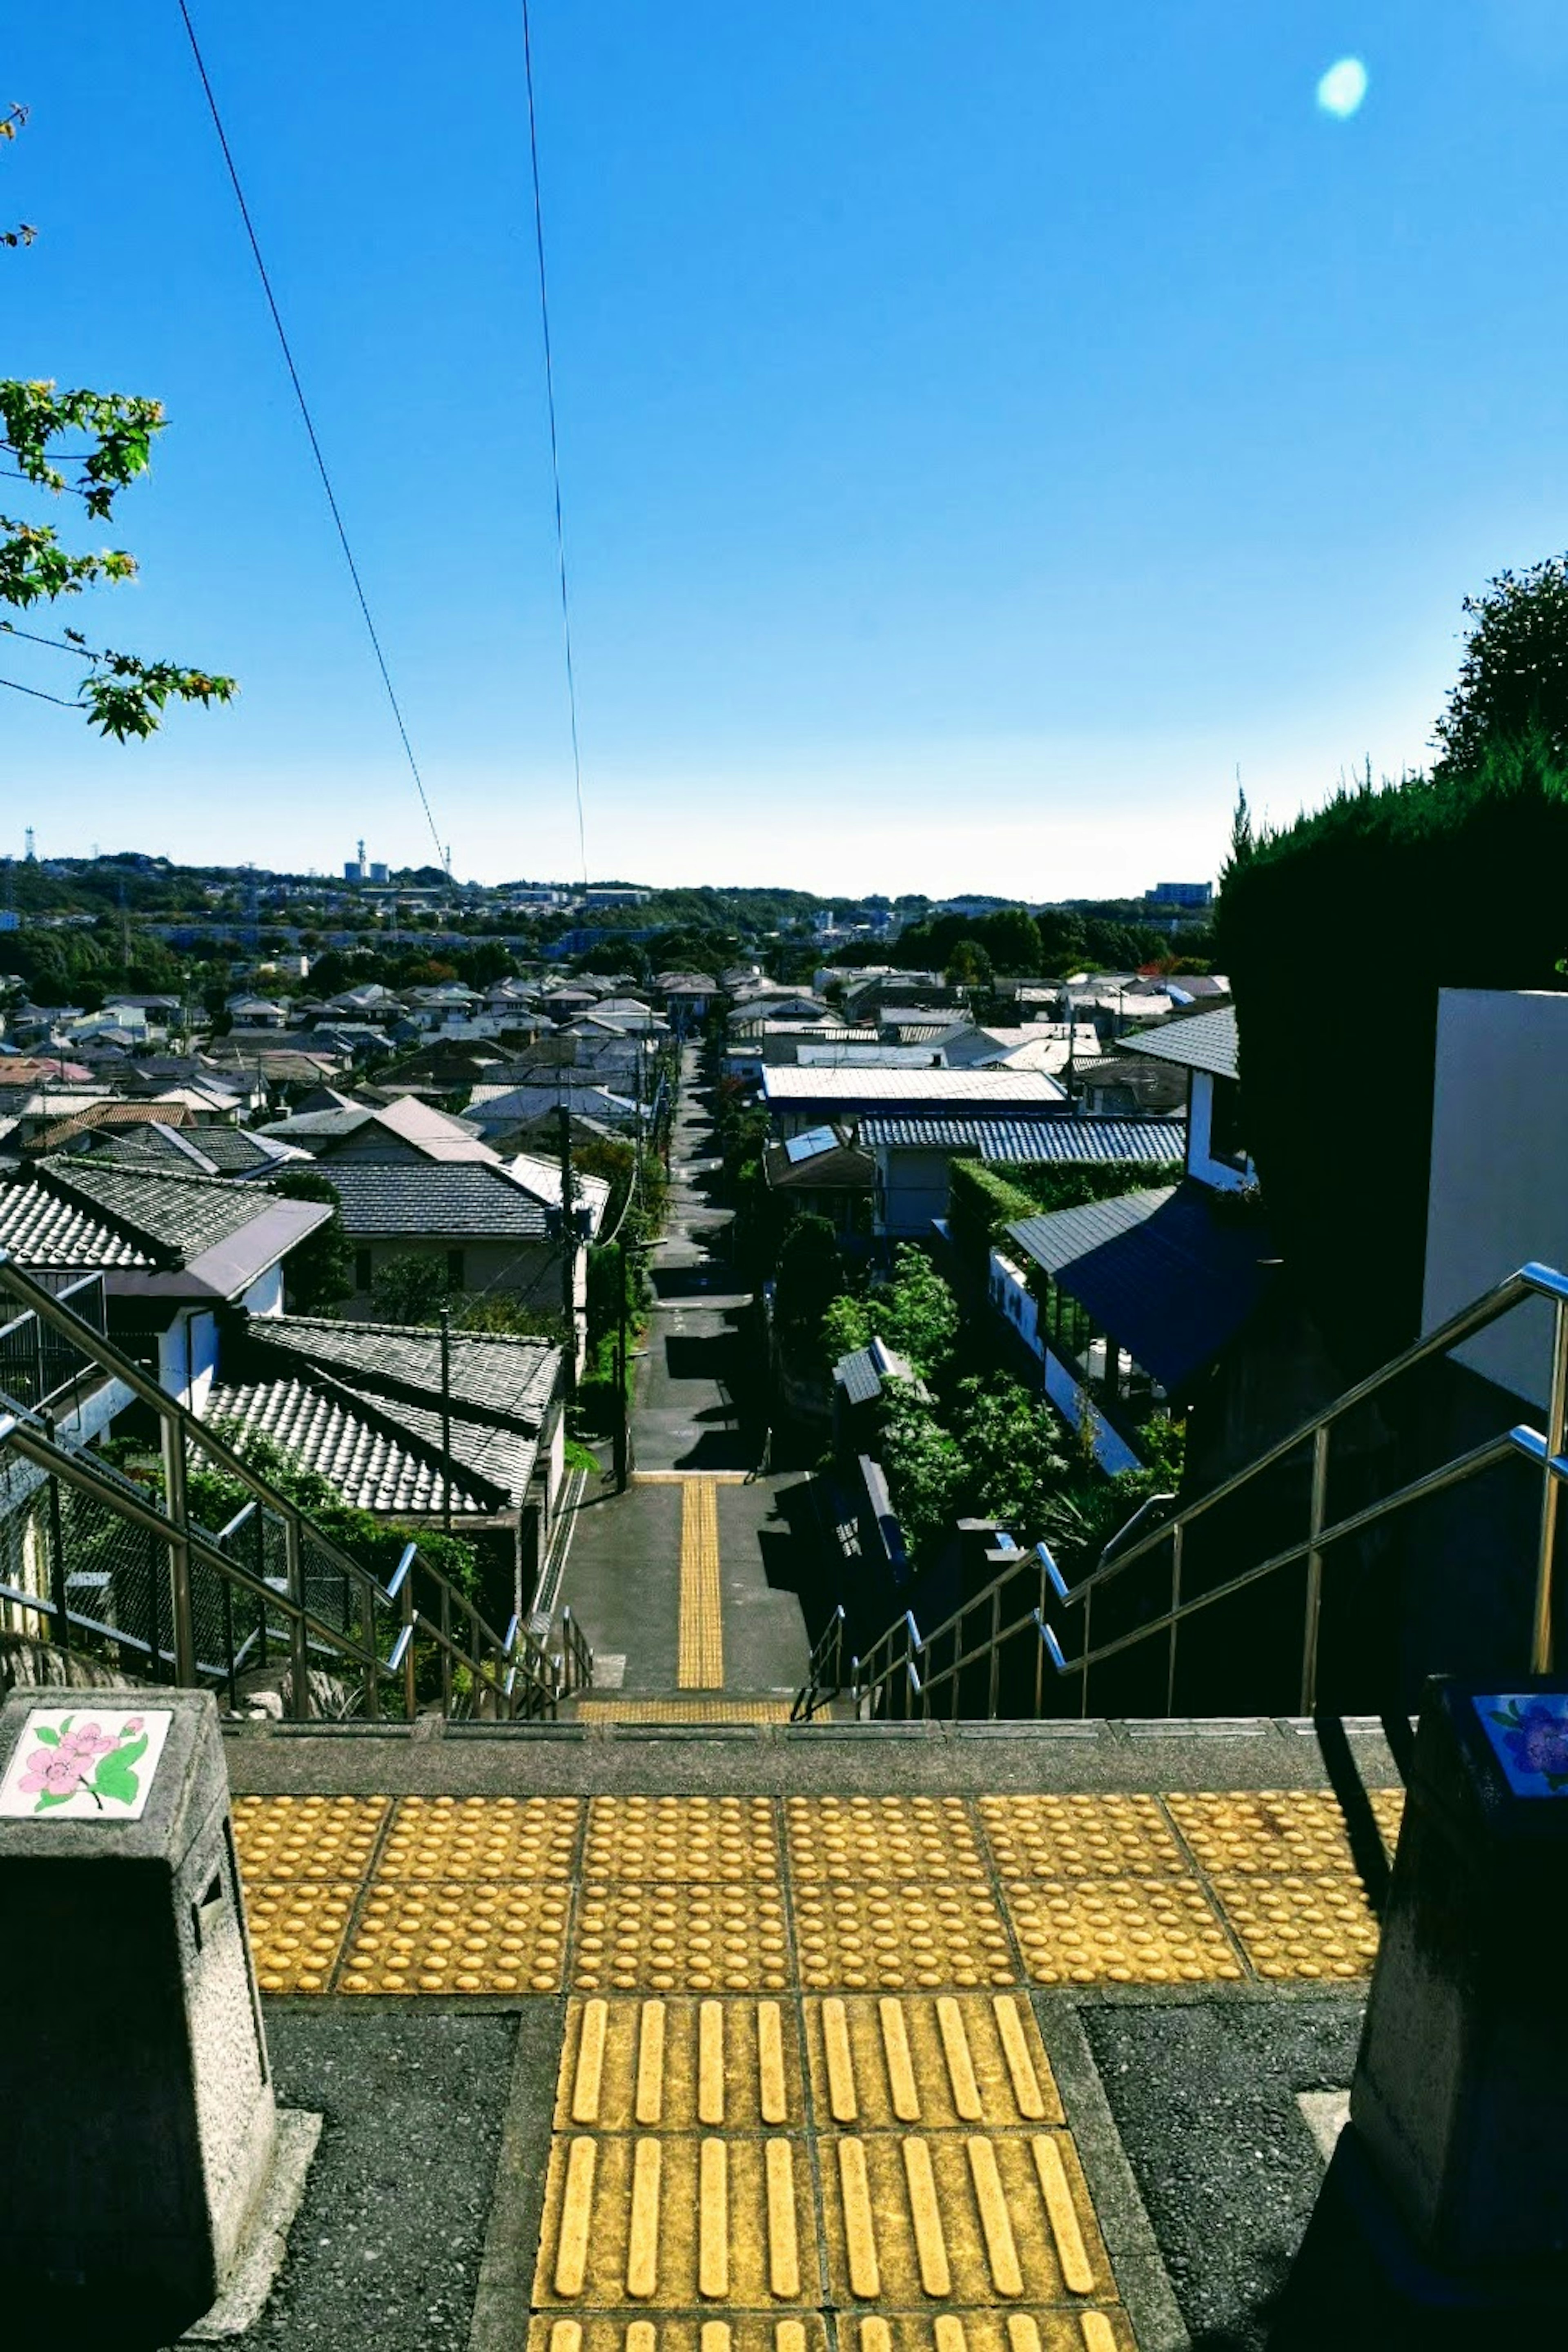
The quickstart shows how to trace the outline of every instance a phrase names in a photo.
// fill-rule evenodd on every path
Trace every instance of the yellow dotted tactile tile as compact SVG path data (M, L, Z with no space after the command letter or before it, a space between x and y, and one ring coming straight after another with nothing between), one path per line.
M613 1879L778 1880L780 1865L779 1843L773 1800L761 1797L604 1797L592 1800L583 1869L585 1877Z
M1403 1788L1388 1788L1370 1791L1370 1800L1373 1814L1386 1846L1392 1854L1397 1843L1405 1810L1405 1793Z
M344 1938L358 1888L353 1883L262 1881L246 1887L246 1909L258 1986L268 1993L326 1991Z
M836 2302L912 2309L1016 2302L1059 2305L1074 2297L1113 2296L1110 2271L1072 2143L1066 2132L843 2135L822 2144L820 2166L831 2297Z
M1134 2341L1124 2312L1119 2306L1028 2312L997 2308L988 2311L846 2315L839 2323L839 2352L1135 2352Z
M1349 1979L1369 1976L1378 1948L1378 1929L1359 1880L1347 1872L1320 1874L1246 1873L1215 1874L1212 1881L1216 1895L1255 1971L1265 1979Z
M1159 1874L1190 1875L1190 1866L1156 1799L1150 1795L1036 1795L981 1798L978 1808L1001 1874L1005 1877L1103 1877Z
M246 1879L345 1880L363 1875L390 1802L384 1797L247 1797L236 1800L231 1813L242 1874Z
M681 1688L721 1688L724 1678L716 1496L716 1486L710 1477L690 1478L682 1486L677 1684Z
M1191 1879L1122 1878L1111 1880L1012 1881L1005 1891L1029 1977L1039 1983L1152 1983L1237 1979L1244 1973L1199 1883Z
M569 1877L573 1873L582 1808L579 1799L559 1797L529 1799L490 1798L405 1798L400 1801L376 1866L375 1880L504 1880Z
M802 2127L805 2102L795 2002L775 1999L653 1997L573 2000L568 2012L555 2108L555 2129L658 2130L687 2132L707 2127L740 2131Z
M351 1993L484 1993L553 1991L561 1988L571 1901L570 1886L551 1881L486 1884L377 1881L372 1883L340 1977L338 1990Z
M631 1724L690 1723L785 1723L791 1719L791 1699L729 1699L717 1695L684 1697L597 1696L584 1693L575 1703L581 1719Z
M799 1875L861 1878L984 1876L985 1867L966 1805L958 1798L849 1797L790 1798L785 1804L791 1865Z
M987 1886L973 1881L862 1883L826 1879L797 1881L793 1895L801 1984L814 1989L887 1990L997 1985L1012 1983L1016 1977L1003 1921Z
M820 2301L820 2270L805 2142L782 2135L751 2138L558 2135L552 2146L533 2297L534 2308L762 2309Z
M773 2320L760 2315L740 2315L730 2320L660 2315L658 2320L591 2315L580 2321L537 2315L531 2321L527 2352L826 2352L826 2324L818 2313L804 2312L788 2319ZM1053 2345L1042 2352L1056 2352Z
M1353 1866L1341 1808L1331 1792L1303 1790L1209 1794L1175 1794L1166 1799L1171 1814L1201 1868L1207 1872L1352 1872Z
M777 1885L745 1880L716 1884L590 1880L584 1883L579 1907L574 1985L581 1991L769 1991L784 1990L791 1981L784 1898Z
M994 1994L850 1996L810 1999L805 2002L806 2039L816 2121L842 2128L881 2129L918 2125L925 2129L1060 2126L1064 2119L1058 2092L1027 1999L1009 1992Z

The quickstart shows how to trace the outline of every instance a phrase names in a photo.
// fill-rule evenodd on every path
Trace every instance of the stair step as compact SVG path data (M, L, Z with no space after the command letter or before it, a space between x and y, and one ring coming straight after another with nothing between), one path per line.
M574 1716L584 1722L644 1723L786 1723L790 1718L792 1695L728 1693L721 1692L644 1693L619 1691L601 1693L588 1689L562 1709L563 1717Z

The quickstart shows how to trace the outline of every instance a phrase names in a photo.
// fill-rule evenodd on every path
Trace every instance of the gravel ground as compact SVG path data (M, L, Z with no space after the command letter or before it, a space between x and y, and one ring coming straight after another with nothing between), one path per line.
M1081 2016L1110 2107L1196 2352L1261 2352L1268 2338L1272 2309L1295 2257L1323 2178L1323 2166L1295 2099L1298 2091L1343 2088L1351 2080L1363 2013L1360 1998L1208 2001L1190 2006L1142 2003L1084 2006Z
M464 2352L491 2198L516 2027L511 2017L407 2013L351 2016L272 2010L267 2020L279 2105L323 2113L325 2125L280 2277L259 2323L237 2344L237 2352L320 2347L331 2352Z

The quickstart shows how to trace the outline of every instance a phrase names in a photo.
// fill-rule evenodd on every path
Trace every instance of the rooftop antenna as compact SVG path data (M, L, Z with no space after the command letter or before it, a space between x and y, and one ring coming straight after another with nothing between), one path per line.
M35 829L29 824L26 829L25 837L25 856L27 862L36 862Z

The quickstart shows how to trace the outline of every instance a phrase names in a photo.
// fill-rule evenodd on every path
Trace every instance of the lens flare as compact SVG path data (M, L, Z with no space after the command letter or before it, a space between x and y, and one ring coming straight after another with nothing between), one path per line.
M1317 104L1321 110L1338 120L1347 120L1359 110L1367 94L1369 79L1366 68L1361 58L1351 57L1337 61L1324 73L1317 86Z

